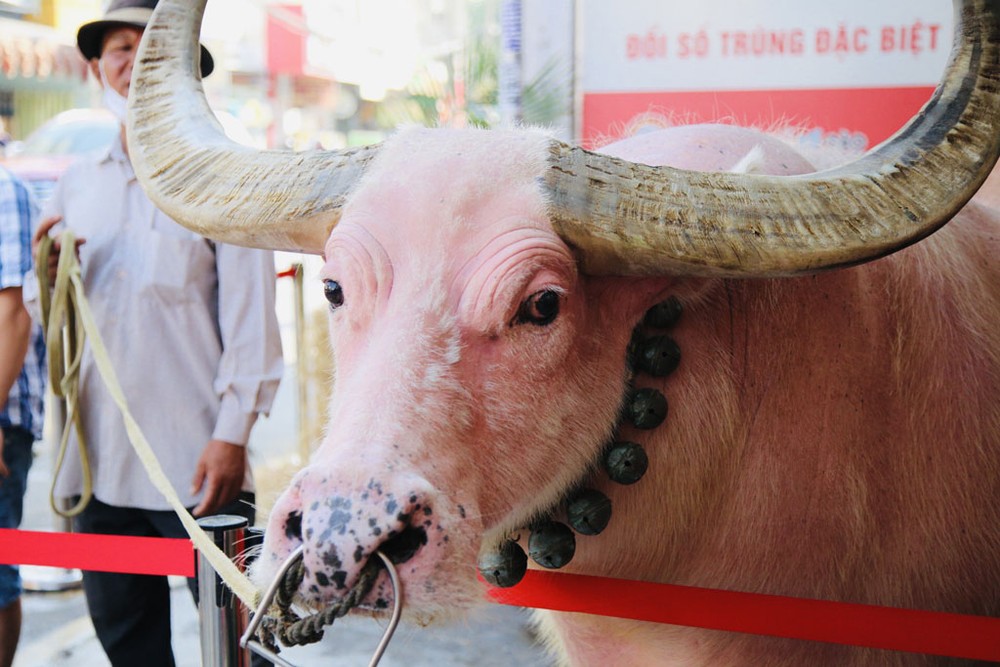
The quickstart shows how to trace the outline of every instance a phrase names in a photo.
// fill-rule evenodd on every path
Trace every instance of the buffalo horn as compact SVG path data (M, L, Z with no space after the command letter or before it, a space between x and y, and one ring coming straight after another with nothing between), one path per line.
M986 179L1000 152L1000 3L996 0L955 0L955 35L948 67L932 98L906 126L858 160L832 170L794 177L698 172L637 164L552 141L546 181L551 219L561 237L577 250L586 273L612 275L690 275L746 277L788 276L859 264L890 254L929 235L953 217Z

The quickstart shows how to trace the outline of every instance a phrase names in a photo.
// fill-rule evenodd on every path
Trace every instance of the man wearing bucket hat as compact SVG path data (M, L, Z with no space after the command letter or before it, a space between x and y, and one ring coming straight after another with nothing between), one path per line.
M64 225L85 241L78 249L85 289L131 409L182 501L197 516L221 512L251 517L249 468L245 445L258 415L269 411L283 367L274 306L274 265L272 253L214 243L182 228L153 205L140 188L129 162L124 120L134 57L157 0L114 0L102 18L79 27L78 45L103 89L104 103L123 122L120 137L103 153L74 164L61 179L35 235L36 245L55 225ZM81 365L81 411L93 483L93 497L74 521L79 532L148 536L185 537L182 524L150 482L128 440L121 415L100 379L88 350ZM173 667L170 639L170 594L166 577L85 572L84 585L89 610L103 648L114 667ZM57 472L56 497L73 498L85 495L83 465L71 441L63 469ZM212 56L202 46L200 64L203 77L213 70ZM37 280L25 299L32 306L37 295Z
M86 60L92 64L101 58L103 39L110 28L128 26L140 29L140 34L145 27L158 0L117 0L112 2L105 14L101 19L84 24L78 29L77 40L79 49ZM204 79L214 71L214 61L210 53L205 47L201 45L201 74Z

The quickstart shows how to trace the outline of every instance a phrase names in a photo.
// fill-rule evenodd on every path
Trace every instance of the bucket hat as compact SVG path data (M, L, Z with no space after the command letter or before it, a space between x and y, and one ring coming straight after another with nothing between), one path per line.
M88 61L95 58L99 58L104 34L110 28L124 25L145 28L157 3L157 0L114 0L110 5L101 19L86 23L78 29L77 42L79 50ZM214 70L214 60L207 49L201 44L200 66L202 78L206 77Z

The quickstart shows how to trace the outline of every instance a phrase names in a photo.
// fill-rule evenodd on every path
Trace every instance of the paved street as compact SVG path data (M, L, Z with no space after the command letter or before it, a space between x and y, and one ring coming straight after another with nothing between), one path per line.
M418 628L401 625L380 664L389 667L415 666L474 665L485 667L551 665L529 631L528 613L519 609L490 605L474 617L445 628ZM24 619L21 642L13 667L105 667L109 664L97 641L87 613L82 592L78 589L65 592L28 592L23 599ZM320 644L283 651L284 658L301 667L335 665L367 665L382 633L384 622L366 618L350 618L337 621ZM294 369L291 358L270 418L257 426L251 446L255 465L280 457L295 442ZM183 578L171 578L174 651L179 667L201 666L197 613ZM52 453L39 442L30 476L22 529L50 530L57 525L48 503L48 489L51 481ZM44 568L26 568L25 577L39 581L64 573ZM290 317L280 318L287 357L293 350Z

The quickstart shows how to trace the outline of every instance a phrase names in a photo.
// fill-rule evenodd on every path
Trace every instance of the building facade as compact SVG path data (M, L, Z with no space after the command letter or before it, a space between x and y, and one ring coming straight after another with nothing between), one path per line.
M93 87L89 85L86 66L75 45L75 29L80 23L98 14L101 9L101 0L5 0L0 3L0 116L6 138L22 139L37 127L60 111L79 106L87 106L93 98Z

